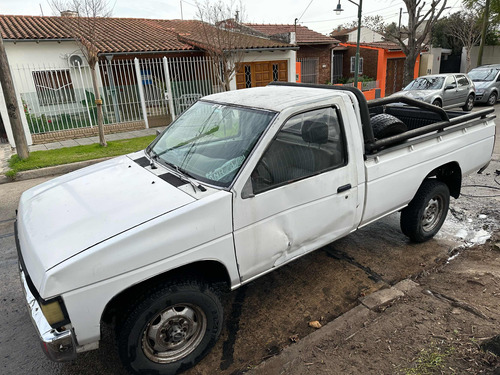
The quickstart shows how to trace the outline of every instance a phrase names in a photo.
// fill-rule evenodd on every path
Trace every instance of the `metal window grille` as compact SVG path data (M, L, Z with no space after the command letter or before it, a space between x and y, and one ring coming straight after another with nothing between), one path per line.
M50 105L67 103L71 103L75 102L75 98L71 76L69 70L45 70L43 71L33 71L32 74L37 95L39 99L40 105Z
M272 66L273 72L273 81L279 81L279 64L273 64L273 68Z
M252 87L251 72L251 66L249 65L245 65L244 69L245 73L245 78L246 88L250 88Z
M300 58L296 60L301 63L301 78L303 83L311 83L315 84L318 83L319 58Z
M360 57L359 60L359 64L358 75L362 75L363 73L363 57ZM351 56L351 65L350 72L353 73L355 72L355 56Z

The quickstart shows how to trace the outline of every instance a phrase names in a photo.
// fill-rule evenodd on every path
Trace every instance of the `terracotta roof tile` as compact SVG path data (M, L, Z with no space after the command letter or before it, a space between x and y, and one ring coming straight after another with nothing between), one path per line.
M257 31L265 34L271 36L271 35L287 33L296 31L296 39L298 44L336 44L340 42L335 39L312 30L306 27L301 25L297 25L295 29L295 24L261 24L247 23L245 25Z
M203 25L201 21L193 20L170 20L127 18L98 18L96 30L99 40L97 44L100 53L113 52L133 52L142 51L193 50L197 47L203 48L205 38L203 32ZM25 39L43 40L60 39L74 39L74 31L77 18L67 17L49 17L0 15L0 31L4 39L20 40ZM243 49L262 48L284 48L292 46L288 44L254 36L247 35L239 40L241 45L236 47Z

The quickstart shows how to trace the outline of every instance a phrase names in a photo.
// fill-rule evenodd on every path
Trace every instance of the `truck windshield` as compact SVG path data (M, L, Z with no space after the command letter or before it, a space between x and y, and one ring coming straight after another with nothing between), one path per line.
M436 90L442 88L443 83L445 78L440 76L438 77L420 77L414 80L404 88L404 91L413 90Z
M494 80L498 72L498 69L472 69L468 74L470 78L471 78L473 82L490 81Z
M217 186L228 187L231 183L259 138L275 116L275 112L251 109L233 106L200 101L192 106L167 128L160 138L155 141L148 149L151 156L158 161L167 164L180 172L197 179Z

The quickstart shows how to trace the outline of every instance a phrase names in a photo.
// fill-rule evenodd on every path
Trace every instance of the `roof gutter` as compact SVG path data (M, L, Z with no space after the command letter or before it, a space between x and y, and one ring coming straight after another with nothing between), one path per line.
M252 48L234 49L229 52L262 52L267 51L286 50L299 50L299 46L293 46L291 47L272 47Z
M203 52L202 50L198 49L191 49L187 50L177 50L155 51L138 51L116 52L99 52L98 55L99 57L104 56L110 56L131 55L135 55L156 54L172 54L196 52Z

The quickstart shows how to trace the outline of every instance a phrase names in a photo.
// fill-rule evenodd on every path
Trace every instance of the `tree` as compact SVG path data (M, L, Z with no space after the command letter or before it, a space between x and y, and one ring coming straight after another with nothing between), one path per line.
M237 7L233 1L228 4L223 3L221 0L211 5L208 0L204 4L198 3L198 10L197 15L201 21L201 36L203 43L203 47L212 59L217 78L226 91L230 91L230 81L236 73L243 58L243 52L242 48L245 39L249 36L241 31L246 28L242 26L243 10L241 2Z
M364 16L362 20L362 26L369 28L371 30L384 35L385 31L386 25L382 16L377 15L375 16ZM353 29L358 27L358 20L353 21L345 24L341 24L337 26L337 29Z
M98 56L99 50L97 46L98 39L97 28L100 18L111 16L107 0L50 0L51 7L56 11L63 12L69 9L74 12L75 16L67 19L71 26L74 37L78 44L81 51L88 63L90 68L97 111L97 119L99 134L99 142L103 147L107 147L104 132L102 101L99 90L98 85L96 69L98 61Z
M481 36L480 20L478 14L472 10L464 11L458 12L449 17L450 21L448 27L450 34L461 42L466 51L466 72L470 71L471 61L471 48L480 42Z
M406 6L408 17L408 25L400 28L393 24L386 28L386 38L399 44L403 52L406 56L404 67L403 83L407 86L413 79L413 74L416 60L423 49L431 31L432 27L440 17L446 6L448 0L434 0L428 5L420 0L403 0Z

